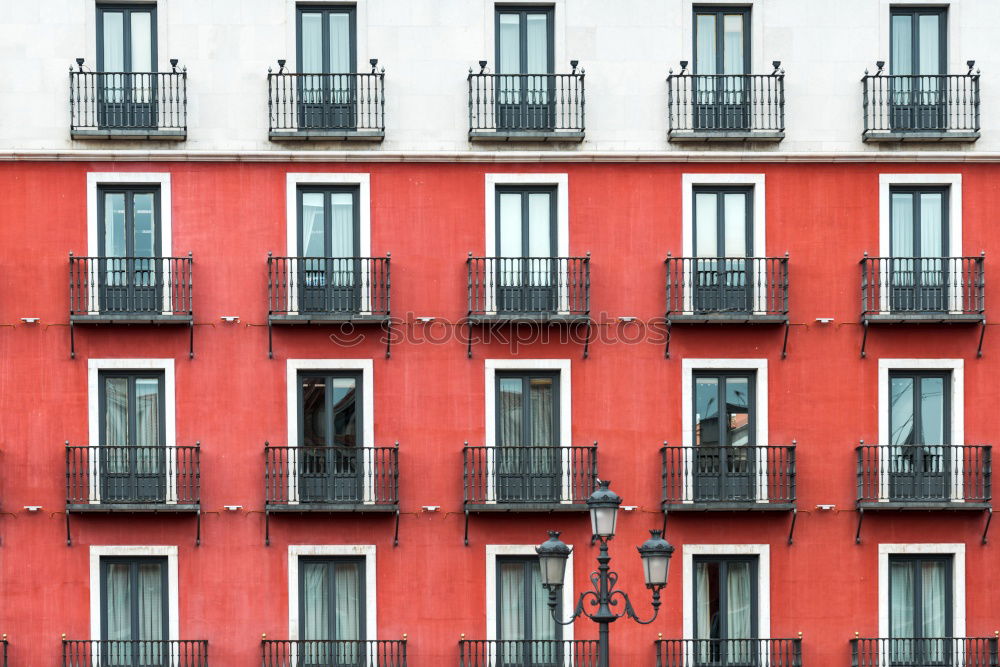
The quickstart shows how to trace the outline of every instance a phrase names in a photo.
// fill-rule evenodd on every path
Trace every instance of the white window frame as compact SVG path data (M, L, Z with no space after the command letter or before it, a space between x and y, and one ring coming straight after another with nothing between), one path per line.
M950 437L952 445L964 445L964 359L893 359L881 358L878 363L878 444L882 445L880 452L880 460L879 502L890 502L890 487L889 380L890 371L948 371L951 375L949 383L951 388L950 403ZM952 473L949 480L951 492L951 502L964 502L964 461L961 447L952 450L950 464Z
M752 188L753 204L752 257L766 257L766 224L765 173L732 173L726 174L704 173L683 173L682 181L682 257L695 257L694 240L694 188L701 186L742 186ZM690 276L685 276L684 313L689 314L693 313L693 281ZM753 299L755 313L765 313L767 309L767 290L758 290ZM755 285L767 285L766 265L760 264L758 268L759 273L751 282ZM717 3L705 3L713 5Z
M537 557L536 545L486 544L485 549L486 577L486 641L494 641L498 639L497 594L497 559L507 556L519 557L528 556ZM565 618L574 607L574 574L572 545L568 545L571 549L566 565L566 574L562 591L562 610ZM562 626L562 640L571 642L574 638L574 624ZM572 656L566 656L566 667L571 667ZM496 656L490 656L491 664Z
M169 453L173 447L176 457L176 420L174 359L88 359L88 443L92 448L104 445L100 441L100 426L102 417L100 413L100 372L105 371L151 371L162 372L164 376L164 443ZM88 456L89 472L88 496L90 504L101 504L100 456ZM177 466L168 464L166 472L166 504L177 504Z
M684 471L694 471L694 438L693 434L694 374L698 371L749 371L755 373L755 395L754 399L756 424L755 439L758 447L756 465L756 502L763 504L770 502L768 493L767 472L767 450L762 447L769 445L768 400L768 360L763 358L725 359L702 359L684 358L682 362L681 408L682 412L682 444L684 448ZM682 486L682 503L694 503L694 475L686 474Z
M757 597L758 639L770 639L770 544L689 544L682 547L682 595L683 599L682 624L683 639L694 640L694 588L695 582L693 562L695 556L758 556L757 579L758 592ZM762 659L760 664L767 664L766 659Z
M365 639L370 642L378 639L377 623L376 564L376 545L288 545L288 563L289 639L296 642L299 638L299 559L303 556L340 557L364 557L365 567ZM293 655L291 664L297 664Z
M892 186L927 186L948 188L948 257L963 257L962 237L962 173L944 174L879 174L879 257L887 258L891 256L890 232L891 228L891 198L890 194ZM952 271L953 283L947 285L949 296L949 312L962 313L962 302L961 276ZM880 290L880 314L891 314L889 290ZM880 266L879 284L888 285L890 280L888 264L883 262Z
M770 73L773 69L770 65L771 60L781 59L781 53L775 54L765 61L764 38L764 12L767 4L760 0L683 0L682 7L682 30L680 38L681 50L684 55L681 59L688 60L693 72L694 58L694 24L693 17L695 7L702 6L716 7L731 6L738 8L748 8L750 12L750 40L751 44L750 67L748 74L763 74Z
M485 221L484 256L488 258L497 257L496 218L496 186L521 185L543 185L556 187L556 257L569 257L569 214L568 173L486 173L485 178ZM495 286L490 280L485 287L484 300L487 314L496 314ZM565 290L558 290L559 296L558 312L565 314L569 312L568 295ZM564 284L567 279L565 267L563 267L558 278L560 284ZM513 3L519 5L523 3Z
M299 185L357 186L359 190L358 204L359 236L359 252L361 257L371 257L371 216L370 173L298 173L288 172L286 176L286 242L285 255L289 257L299 256L298 243L298 189ZM298 314L298 295L297 264L293 262L289 268L286 311L291 315ZM361 302L360 306L361 314L370 313L370 293L367 272L362 271L360 288Z
M87 172L86 200L87 212L87 256L92 257L100 256L99 221L99 187L107 185L151 185L159 187L159 213L161 257L172 257L172 205L171 176L170 172ZM87 302L88 315L100 315L100 290L91 290ZM172 313L171 290L163 289L162 314L167 315ZM170 267L165 263L162 270L163 274L162 278L164 286L170 283Z
M297 57L298 53L297 24L296 8L309 5L327 6L333 5L353 6L355 10L356 26L356 66L359 72L369 71L367 63L369 62L367 33L368 19L368 3L355 0L348 0L344 2L325 0L285 0L284 14L285 22L286 51L284 56L277 56L286 60L286 67L293 72L298 72ZM276 59L272 67L277 71Z
M90 586L90 623L92 640L97 641L101 640L101 612L102 594L100 572L101 557L167 557L167 573L168 639L172 641L180 640L179 626L178 546L174 545L150 546L91 546L89 550ZM99 663L98 656L95 656L95 664Z
M289 447L299 447L298 379L300 371L347 371L360 372L362 377L362 439L361 446L368 449L375 447L374 430L374 402L373 359L288 359L286 369L287 411L287 442ZM373 505L375 497L375 481L372 469L374 457L366 455L362 457L364 472L363 503ZM299 503L297 492L297 456L289 456L287 461L288 469L288 504L295 505Z
M559 445L562 449L561 503L568 504L572 502L571 458L570 451L572 444L571 385L571 361L567 359L485 359L485 431L484 444L486 448L486 504L496 504L495 477L495 452L496 442L496 376L498 372L509 371L525 372L536 371L556 371L559 377Z
M890 633L889 620L890 605L889 600L889 560L891 555L952 555L952 599L953 637L966 637L966 596L965 559L966 545L962 543L913 543L909 544L881 543L878 546L878 636L888 638ZM963 664L959 656L955 656L956 664Z

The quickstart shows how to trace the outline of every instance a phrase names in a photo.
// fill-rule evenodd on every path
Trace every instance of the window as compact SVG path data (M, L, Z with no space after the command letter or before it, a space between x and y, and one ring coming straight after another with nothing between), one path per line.
M751 9L736 7L694 7L694 73L701 76L695 79L693 93L695 105L694 116L695 129L748 130L750 126L750 97L745 88L743 76L749 72L750 60L749 18Z
M561 627L554 620L548 607L548 593L541 585L538 557L497 557L497 637L500 641L499 650L499 664L506 665L554 666L563 664ZM557 606L557 615L561 616L561 606Z
M753 188L744 186L694 187L694 219L693 232L695 256L693 283L693 307L696 312L748 312L754 310L752 267L746 258L753 253Z
M298 113L299 129L352 129L356 127L356 83L353 74L356 70L356 9L352 6L318 6L305 5L297 7L297 32L299 73L298 82Z
M154 185L122 186L106 185L98 188L99 208L98 214L99 264L97 274L101 310L128 313L154 312L161 310L163 299L163 285L161 259L160 190Z
M890 189L890 248L891 252L890 273L890 303L892 310L920 312L944 311L948 309L948 275L951 265L945 258L949 256L948 205L949 192L947 187L923 186L897 186Z
M890 122L893 129L924 130L947 130L947 87L940 75L946 74L946 10L942 8L897 7L891 10L890 49L890 73L894 76L890 97Z
M366 651L359 641L366 638L365 557L308 557L302 556L299 561L299 637L303 642L300 649L300 664L306 665L355 666L364 662Z
M890 662L895 665L917 665L950 664L951 643L947 638L953 636L952 599L952 555L889 555L889 598Z
M518 8L510 7L498 7L496 11L496 72L500 75L496 94L497 106L496 115L497 129L552 130L555 125L554 104L555 95L554 80L550 75L553 71L553 9L549 7Z
M364 464L360 451L363 432L360 399L362 395L362 373L354 371L338 372L299 372L299 437L298 486L300 502L360 502L364 500L363 487Z
M895 500L947 500L952 496L949 486L951 458L947 447L951 442L950 374L946 372L931 372L891 371L889 375L889 429L891 450L890 485L890 497Z
M556 192L553 186L517 187L496 187L496 235L499 252L497 260L496 295L498 310L512 312L551 312L557 310L557 298L558 270L553 258L558 245L556 237Z
M700 664L723 665L739 665L754 664L758 658L754 641L758 636L758 558L754 556L712 556L695 556L693 601L694 637L696 641L697 660Z
M299 186L297 192L298 216L298 253L303 259L298 271L298 310L306 312L357 312L361 309L362 289L362 273L360 249L359 187L346 185L342 186Z
M165 641L169 636L169 620L167 582L167 557L105 557L100 558L101 640L106 642L102 650L102 664L126 667L135 667L167 664L171 651Z
M155 77L150 74L156 71L156 5L97 5L97 71L103 74L98 77L98 124L102 127L133 128L156 127Z
M498 502L527 501L558 502L561 496L562 460L559 432L559 377L557 372L505 372L496 374L496 394L497 418L496 442L498 449L496 467L496 494Z
M165 431L165 380L163 371L101 371L99 375L100 446L101 502L165 502L167 498Z
M756 499L757 475L756 457L753 447L756 443L755 394L755 374L750 372L717 372L695 371L693 378L694 385L693 418L694 430L692 437L695 447L694 458L694 501L745 501Z

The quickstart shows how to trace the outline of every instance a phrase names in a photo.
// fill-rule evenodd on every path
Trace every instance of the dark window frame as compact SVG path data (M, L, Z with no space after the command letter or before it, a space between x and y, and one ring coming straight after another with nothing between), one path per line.
M157 184L116 184L112 185L98 184L97 188L98 202L98 257L106 258L106 197L110 194L124 194L125 204L126 257L135 257L134 232L135 228L134 209L134 195L139 194L152 194L154 210L154 242L155 246L154 257L162 257L163 237L161 197L161 187Z
M946 258L951 256L950 239L950 206L951 190L950 186L923 185L911 185L909 186L890 186L889 193L889 239L890 255L894 239L893 210L893 195L899 193L912 195L913 209L913 216L911 221L914 244L913 257L922 257L920 246L922 218L920 195L925 194L941 194L942 248L941 257Z
M129 571L130 581L130 614L133 633L138 628L138 609L137 597L134 593L137 589L138 565L157 563L161 566L162 586L161 590L162 620L163 618L162 637L165 641L171 639L169 632L170 622L170 606L169 571L168 558L164 556L100 556L100 609L101 639L108 641L108 600L106 595L107 585L108 566L112 564L127 564L131 567Z
M328 566L332 571L328 577L328 587L327 594L331 612L329 617L331 637L336 635L336 578L335 573L338 564L344 564L353 563L358 565L359 635L360 640L367 640L367 612L368 606L366 580L366 571L367 565L365 556L299 556L298 567L298 577L299 637L304 636L304 630L306 619L304 578L306 568L302 566L307 563L322 563ZM340 639L334 636L335 641Z
M902 378L908 378L914 380L913 391L913 412L914 434L919 430L915 426L922 423L919 385L926 379L943 379L943 438L945 442L939 444L913 443L914 446L949 447L953 444L951 440L951 429L953 417L953 409L951 397L953 376L950 370L936 371L897 370L893 369L889 371L887 382L887 396L891 399L891 387L893 379ZM890 437L892 432L892 406L889 404L887 417ZM904 445L892 445L895 447L906 446Z
M525 555L521 556L511 555L509 556L496 556L494 564L496 587L496 625L495 630L497 639L502 640L501 634L502 630L501 619L503 615L504 603L502 580L502 566L506 564L520 563L525 571L523 592L525 601L533 599L533 591L531 585L531 578L526 571L531 564L540 564L537 556ZM533 626L530 605L524 604L525 614L524 618L525 634L530 634ZM555 641L561 641L563 637L563 626L553 621L556 632ZM562 597L561 592L557 597L556 616L562 618ZM529 642L535 641L535 637L526 637L523 641ZM542 614L551 615L547 606Z
M352 193L353 258L360 258L360 185L299 185L296 192L297 228L297 251L299 257L304 257L305 249L303 203L303 195L307 193L320 193L324 195L324 252L323 257L331 257L331 241L332 208L330 195L336 193Z
M157 446L162 447L166 446L166 420L165 371L161 369L139 370L123 370L103 369L98 371L99 417L99 433L100 445L104 445L106 440L107 403L106 388L106 380L116 378L124 378L128 380L128 387L130 403L127 410L129 424L128 425L130 446L135 446L136 415L134 402L135 396L135 379L155 378L158 382L159 442Z
M890 10L889 31L889 43L890 55L895 39L895 31L893 17L898 16L910 16L912 20L911 25L911 60L915 68L918 61L919 47L919 32L918 17L922 15L937 15L939 19L939 68L942 75L947 73L949 47L948 38L948 6L891 6ZM890 74L895 74L895 64L890 57Z
M760 576L760 555L695 555L692 561L692 614L694 635L698 636L697 617L698 602L697 569L699 563L719 563L720 591L720 617L725 623L726 611L728 603L726 588L723 584L725 579L724 572L730 562L748 562L750 566L750 574L752 582L751 591L751 630L752 638L759 638L760 630L760 589L761 585ZM721 631L725 626L720 624L720 635L725 635L728 640L728 627L726 632ZM764 583L769 586L769 581Z
M945 567L945 585L946 637L952 637L954 628L954 556L950 554L889 554L888 580L889 597L888 605L889 629L893 627L892 607L891 600L893 563L898 562L912 563L915 570L919 574L921 562L930 561L944 563ZM922 638L922 599L923 591L922 578L918 576L913 576L913 626L916 632L921 634L914 638Z
M158 44L157 3L141 4L108 4L102 3L96 5L96 60L98 73L104 71L104 27L103 15L107 12L124 12L123 23L123 57L125 61L124 72L132 72L132 65L131 24L129 17L132 12L151 13L150 25L151 35L151 56L152 72L158 72Z
M496 71L499 75L500 53L500 14L519 14L519 48L520 74L553 74L555 61L554 44L554 32L555 14L553 5L524 6L496 4L494 14L494 34ZM546 72L527 72L527 14L543 14L547 16L546 26L547 56L548 66Z
M692 255L697 257L698 237L698 215L697 194L716 194L716 220L717 258L721 258L726 256L724 252L719 252L725 246L725 215L724 194L745 194L745 214L746 258L754 257L754 228L755 222L753 214L755 189L754 185L694 185L691 192L692 202Z
M553 394L552 398L553 408L553 442L552 447L561 447L561 431L560 427L561 415L561 372L557 370L522 371L516 370L510 371L496 371L494 383L495 401L495 412L494 439L499 447L499 426L501 415L502 403L500 399L501 383L502 379L520 379L522 383L522 397L529 397L529 392L524 390L530 386L530 381L535 378L553 378ZM529 437L534 421L533 415L522 415L522 439L530 441ZM523 405L530 405L530 401L525 401ZM531 445L535 446L546 446L544 445Z
M296 67L300 74L328 74L331 44L331 39L328 15L336 13L344 13L349 15L349 39L350 73L357 73L357 10L355 5L332 4L326 5L296 4ZM303 51L302 15L306 13L319 13L323 15L322 24L322 72L306 72L302 71Z
M748 431L749 441L745 447L752 447L757 446L757 371L753 370L726 369L714 370L695 370L691 373L692 411L692 444L698 448L697 435L698 422L697 417L697 380L702 379L714 379L718 380L719 404L720 409L718 418L720 423L719 432L720 442L723 438L723 434L728 432L721 427L723 415L721 409L725 404L725 393L724 382L733 379L748 379ZM717 445L708 445L714 447L728 447L733 446L728 442L721 442ZM727 411L724 416L729 416Z
M364 394L365 388L362 370L338 370L334 371L312 370L302 370L297 373L297 401L298 431L299 447L307 447L305 440L305 411L303 381L307 378L322 378L328 383L324 398L324 406L328 440L334 440L334 424L335 414L330 381L339 378L350 378L355 380L355 411L356 431L358 440L353 447L360 449L370 444L364 442ZM328 442L325 446L340 446L335 442Z
M723 16L727 14L741 14L743 19L744 55L744 73L749 74L752 68L751 59L752 55L751 46L752 40L751 15L752 7L748 5L719 6L715 5L694 5L692 15L692 71L701 75L697 59L698 47L698 25L697 16L702 15L714 15L716 19L716 33L715 37L716 49L716 64L722 64L724 57L724 41L721 37L723 33Z
M529 194L539 194L543 193L549 195L550 257L558 257L558 185L499 185L495 187L494 197L495 225L494 229L496 256L501 257L500 251L502 235L502 225L500 200L502 194L519 194L521 198L521 258L529 257L528 250L529 236L528 231L530 222L529 215Z

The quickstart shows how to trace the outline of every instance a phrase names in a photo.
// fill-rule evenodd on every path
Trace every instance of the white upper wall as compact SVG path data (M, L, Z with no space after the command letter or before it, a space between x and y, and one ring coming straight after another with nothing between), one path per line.
M386 71L386 139L372 146L327 142L304 145L275 144L268 140L266 74L279 57L295 61L294 0L158 0L159 70L169 70L168 59L175 56L188 70L188 139L182 143L74 141L69 137L69 68L80 55L96 66L95 0L6 0L0 3L0 57L7 73L0 95L0 150L41 149L168 149L232 151L275 150L472 151L499 147L468 142L468 100L466 74L483 57L493 62L493 0L358 0L359 68L374 56ZM786 138L779 145L750 148L764 152L939 150L979 152L1000 152L1000 49L1000 2L994 0L927 1L851 0L714 0L704 3L752 5L753 73L769 73L771 60L780 60L786 71ZM526 0L515 4L547 4L556 6L556 72L569 72L569 59L579 59L586 72L586 140L580 145L554 145L540 150L625 151L745 150L746 146L672 145L667 141L666 78L668 69L691 57L691 0L552 0L542 3ZM878 60L889 60L889 7L896 5L949 5L949 73L965 73L965 60L974 58L982 73L982 137L974 144L865 145L862 141L862 74ZM535 147L513 144L500 149L521 150Z

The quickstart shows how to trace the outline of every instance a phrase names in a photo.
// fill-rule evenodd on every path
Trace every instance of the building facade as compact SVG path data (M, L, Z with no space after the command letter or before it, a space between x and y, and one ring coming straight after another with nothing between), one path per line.
M0 407L0 624L9 665L445 665L596 665L596 625L552 623L533 550L554 529L574 548L557 611L568 616L596 564L585 500L601 478L624 498L611 563L642 617L651 613L635 546L661 528L676 549L658 618L647 626L623 620L612 625L611 665L797 667L819 665L997 665L1000 603L992 592L999 559L989 527L998 358L987 318L1000 203L1000 99L994 95L1000 7L989 0L840 0L835 7L795 0L637 0L613 6L594 0L112 1L48 0L0 7L0 54L13 66L0 102Z

